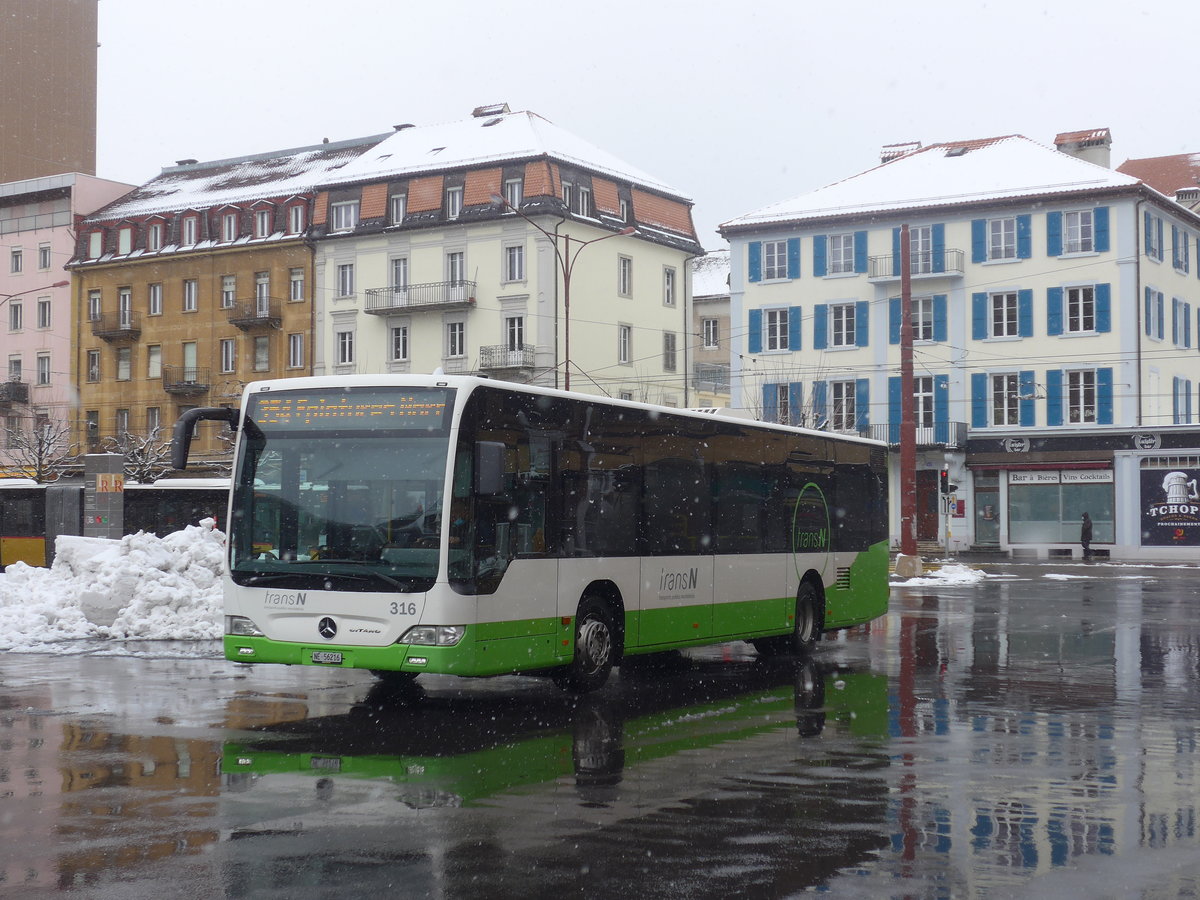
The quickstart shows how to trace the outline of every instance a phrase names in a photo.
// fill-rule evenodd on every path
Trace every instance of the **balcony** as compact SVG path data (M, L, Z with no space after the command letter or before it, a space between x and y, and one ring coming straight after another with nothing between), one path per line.
M963 449L966 445L968 427L966 423L958 422L941 422L929 427L916 427L916 447L923 448ZM886 442L893 447L898 446L900 441L900 427L898 423L871 425L862 436Z
M125 311L113 314L104 314L91 319L91 331L94 336L111 343L119 343L132 342L138 340L141 334L140 319L139 315L130 311Z
M6 382L0 382L0 408L9 408L15 403L28 404L29 400L29 384L18 380L10 380Z
M210 369L206 367L186 366L173 366L163 365L162 370L162 382L163 388L167 393L175 395L195 395L207 393L211 385Z
M728 394L730 390L730 366L717 364L696 364L693 373L693 387L698 391L706 393L717 393Z
M474 305L476 293L476 282L459 280L370 289L365 291L364 312L376 315L385 315L418 310L441 310L470 307Z
M281 325L281 311L282 303L279 298L261 297L250 300L238 301L228 312L228 322L245 332L267 329L279 329Z
M484 372L494 372L530 369L535 365L535 347L531 345L521 345L513 348L506 344L480 347L480 370Z
M913 252L910 256L910 274L913 279L921 279L951 277L961 277L964 273L964 251L955 249L946 249L937 254L931 251ZM899 281L902 274L898 253L879 256L871 256L868 261L868 280L875 282Z

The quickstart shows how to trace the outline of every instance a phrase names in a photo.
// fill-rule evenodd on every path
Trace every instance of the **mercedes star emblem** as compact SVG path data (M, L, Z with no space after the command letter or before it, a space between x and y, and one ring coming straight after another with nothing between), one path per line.
M318 631L323 638L330 639L335 637L337 633L337 624L332 618L324 617L318 622Z

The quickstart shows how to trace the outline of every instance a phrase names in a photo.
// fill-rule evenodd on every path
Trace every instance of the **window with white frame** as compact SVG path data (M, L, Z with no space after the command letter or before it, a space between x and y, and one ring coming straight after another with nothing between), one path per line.
M462 212L463 204L463 187L459 186L454 186L446 188L445 195L445 215L447 219L457 219Z
M8 360L8 380L14 382L18 382L22 380L23 368L22 360L20 356L10 356Z
M10 272L14 274L22 273L23 268L23 252L22 248L15 247L10 249Z
M236 339L222 339L219 344L220 354L220 364L222 373L232 373L236 371Z
M1067 403L1067 421L1072 424L1094 424L1097 420L1097 403L1096 374L1094 370L1073 370L1065 373L1066 377Z
M571 182L562 181L562 196L563 202L568 211L572 208L573 190L573 186Z
M783 424L788 425L792 424L791 419L790 386L786 383L779 383L774 385L776 417L775 420L778 424Z
M663 331L663 367L664 371L672 372L676 371L677 363L677 335L673 332Z
M914 412L915 426L919 428L930 428L934 426L934 380L932 376L914 376L914 395L915 403Z
M257 238L264 238L270 235L273 231L273 217L271 208L263 208L255 211L255 233Z
M36 358L36 371L37 385L44 386L51 384L51 358L49 354L41 353Z
M256 314L261 317L270 316L270 275L268 271L255 272L255 288Z
M403 223L406 216L407 206L407 196L404 192L390 195L389 200L389 224L396 225Z
M149 315L161 315L163 310L162 301L162 283L152 283L148 285L148 304L147 306Z
M352 365L355 360L355 335L353 331L347 330L336 332L336 361L338 365Z
M788 271L787 266L787 243L784 239L775 241L763 241L762 246L762 280L782 279L787 278Z
M222 215L222 240L225 242L231 242L235 240L239 237L239 215L235 212L228 212Z
M511 352L521 351L524 346L524 316L509 316L505 318L505 327L506 349Z
M632 293L632 258L627 256L622 255L618 257L618 295L624 297L631 297Z
M702 331L703 349L710 350L720 348L719 322L719 318L704 318L702 321Z
M830 347L848 347L855 346L855 315L856 303L846 303L832 304L828 306L829 321Z
M933 259L932 226L911 226L909 230L910 242L910 274L928 274L933 272Z
M146 412L146 434L151 437L157 437L158 433L161 429L161 419L160 408L156 406L154 407L147 407Z
M1017 259L1016 217L1004 217L988 220L987 227L988 253L986 257L990 260Z
M509 207L513 209L519 209L523 200L523 180L520 178L505 179L503 188L504 190L504 198Z
M303 368L305 364L305 335L302 333L292 333L288 335L288 367L292 369Z
M619 198L619 213L621 221L629 222L630 218L630 204L628 200L624 198Z
M769 351L780 351L789 349L789 310L786 308L764 309L765 335L764 348Z
M519 282L525 280L525 263L524 246L519 244L504 247L505 261L505 282Z
M88 293L88 315L89 321L93 322L100 321L102 314L102 295L100 290L90 290Z
M407 288L409 281L409 261L407 257L397 257L392 259L390 263L391 275L391 280L390 284L393 289L403 290Z
M465 356L466 351L465 342L465 323L460 321L447 323L446 330L446 343L445 354L447 358L459 358Z
M149 345L147 348L147 377L151 379L156 379L161 377L162 371L162 360L161 345Z
M618 394L618 399L625 401L634 401L633 392L628 390L621 390Z
M221 298L221 307L225 309L233 308L236 303L236 275L222 275Z
M301 204L296 204L289 207L287 212L288 220L288 234L298 234L304 231L306 226L306 207Z
M674 306L676 302L676 269L672 267L664 267L663 295L663 302L665 306Z
M127 347L125 348L118 348L116 352L116 380L121 381L128 381L131 379L132 365L132 349Z
M357 226L359 219L360 202L357 200L332 203L330 208L331 220L331 230L336 232L351 230Z
M578 189L578 194L577 213L582 216L588 217L592 216L591 190L581 185Z
M911 299L911 313L914 341L932 341L934 337L934 320L933 297L920 297Z
M46 297L37 299L37 327L40 329L47 329L51 327L52 313L52 302L50 297Z
M52 254L50 244L46 243L41 243L38 249L38 268L43 271L50 269L52 262Z
M630 364L632 361L632 325L618 324L618 348L617 361L621 364Z
M192 312L198 310L198 282L194 279L185 279L183 282L183 300L182 309L186 312Z
M991 318L990 338L1019 336L1018 303L1018 294L1014 292L995 293L990 296Z
M854 273L854 233L841 233L828 235L828 249L827 270L829 274Z
M198 240L199 228L199 221L197 216L185 216L182 221L182 232L181 241L184 246L190 246L196 244Z
M996 426L1018 425L1019 421L1018 375L1014 373L1005 373L991 375L991 425Z
M403 362L409 360L409 327L405 325L391 326L390 333L390 359L394 362Z
M131 227L123 227L118 230L118 254L127 255L132 251L133 243L133 231Z
M129 408L119 408L115 410L114 420L115 434L120 437L129 434L130 423Z
M148 251L157 251L161 249L163 241L163 227L162 223L155 222L148 225L147 229L146 246Z
M9 300L9 331L16 332L23 330L23 309L21 301L13 299Z
M1092 209L1067 212L1063 214L1063 251L1068 254L1075 253L1091 253L1094 249L1094 214Z
M255 372L264 372L269 370L270 366L270 339L269 335L255 336L253 345L254 355L253 367Z
M305 291L305 271L303 267L294 267L289 269L289 300L295 302L306 300Z
M1096 317L1095 294L1093 286L1068 287L1065 291L1066 297L1066 332L1071 333L1086 333L1095 331L1096 323Z
M829 386L831 405L830 427L833 431L844 432L857 431L856 391L856 385L855 380L831 381Z
M101 355L98 349L86 350L86 378L87 382L96 382L100 381L100 361Z
M122 287L118 289L118 324L120 328L127 329L131 327L133 318L132 289L129 287Z
M94 259L100 257L103 251L103 232L98 230L90 233L88 237L88 257Z
M465 253L462 251L452 251L445 254L445 266L446 280L453 285L460 285L465 279Z
M353 296L355 292L355 268L353 263L337 264L336 271L337 280L336 291L338 297L346 297Z

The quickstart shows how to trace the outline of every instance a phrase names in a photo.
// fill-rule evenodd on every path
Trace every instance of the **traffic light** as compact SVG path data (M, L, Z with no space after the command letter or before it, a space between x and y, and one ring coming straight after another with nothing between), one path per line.
M957 491L958 485L950 482L949 477L949 471L946 469L940 469L940 492L943 494L952 494Z

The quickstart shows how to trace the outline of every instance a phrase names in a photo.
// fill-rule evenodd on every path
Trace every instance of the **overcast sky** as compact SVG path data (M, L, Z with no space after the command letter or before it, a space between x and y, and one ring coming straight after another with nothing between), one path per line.
M666 182L691 199L700 240L709 250L724 245L714 230L723 221L856 173L875 164L882 144L918 140L922 143L1017 133L1051 145L1057 132L1107 126L1113 131L1113 166L1131 158L1200 151L1200 81L1193 40L1200 31L1200 3L1182 0L1140 5L1102 0L875 2L608 0L600 3L329 0L100 0L98 175L139 185L179 158L216 159L390 131L396 123L429 124L467 117L474 106L506 100L513 110L530 109Z

